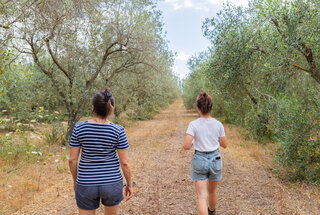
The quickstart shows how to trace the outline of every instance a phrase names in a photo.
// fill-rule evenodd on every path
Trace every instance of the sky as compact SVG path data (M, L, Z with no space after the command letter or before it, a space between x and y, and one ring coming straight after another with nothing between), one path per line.
M210 45L210 41L203 36L202 28L202 24L206 18L210 18L215 17L218 12L223 8L223 3L225 3L229 0L163 0L158 3L158 9L162 11L164 29L166 32L166 38L169 42L169 49L175 53L176 53L174 66L172 67L173 71L178 77L182 79L186 77L189 71L186 65L189 57L196 55L202 51L206 51ZM230 0L228 1L238 6L248 6L248 0Z

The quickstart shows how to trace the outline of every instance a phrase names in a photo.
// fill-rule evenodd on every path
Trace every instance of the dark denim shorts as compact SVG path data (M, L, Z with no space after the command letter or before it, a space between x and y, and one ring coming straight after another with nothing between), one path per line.
M192 158L191 163L191 179L195 181L199 180L203 180L207 179L213 181L221 181L222 179L222 158L218 148L217 150L216 150L212 152L203 152L195 151L195 153Z
M77 204L80 209L89 210L91 210L99 208L100 202L100 200L102 204L106 206L113 206L119 204L123 199L123 182L122 181L112 184L90 186L76 185L75 195Z

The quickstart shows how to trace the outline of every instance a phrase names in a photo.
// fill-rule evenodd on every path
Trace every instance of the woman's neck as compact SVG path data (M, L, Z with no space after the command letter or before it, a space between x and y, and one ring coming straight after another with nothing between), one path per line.
M208 114L201 114L200 112L200 118L212 118L210 113Z
M87 121L90 121L88 122L98 123L105 124L109 124L110 122L107 118L103 118L96 116L94 116L94 117Z

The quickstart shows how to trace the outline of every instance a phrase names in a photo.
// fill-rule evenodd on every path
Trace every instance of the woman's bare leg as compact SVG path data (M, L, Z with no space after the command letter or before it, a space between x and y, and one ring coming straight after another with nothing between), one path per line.
M218 198L217 191L218 181L209 181L208 184L208 196L209 208L212 212L215 208L217 203Z
M95 211L97 210L84 210L79 208L79 215L95 215Z
M119 205L120 204L113 206L104 206L104 215L118 215Z
M198 203L198 214L201 215L208 215L207 202L208 193L207 186L208 181L206 180L199 180L195 182L196 191L197 195Z

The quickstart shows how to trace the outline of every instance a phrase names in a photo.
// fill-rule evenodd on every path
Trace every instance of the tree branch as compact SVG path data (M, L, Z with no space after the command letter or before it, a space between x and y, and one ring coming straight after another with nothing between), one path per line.
M5 25L0 24L1 29L2 28L8 29L10 28L10 24L11 25L18 21L21 16L24 15L25 8L24 7L30 8L28 7L31 7L35 2L36 4L37 0L33 0L35 1L31 2L31 4L27 6L25 5L21 7L23 8L20 8L23 12L18 15L14 20L9 23ZM3 4L6 4L10 2L11 1L8 1Z
M49 37L45 39L45 42L49 53L53 61L57 66L64 74L68 79L69 81L69 83L72 87L73 82L71 77L68 71L59 63L57 59L54 55L50 45L50 41L54 36L54 32L59 23L59 19L57 19L50 33Z
M90 89L94 81L97 77L98 75L101 71L104 66L107 59L109 55L119 51L122 51L122 49L117 49L113 51L110 52L110 51L113 47L119 43L118 40L114 42L107 47L104 54L100 64L99 65L95 72L90 79L90 80L87 81L86 86L87 89Z
M311 72L310 70L298 65L299 64L292 64L292 66L300 70L302 70L311 74L312 74L312 70Z
M295 48L304 56L310 67L310 69L306 69L302 67L297 65L298 64L293 64L294 67L301 70L308 72L311 76L313 78L319 83L320 83L320 72L317 68L314 62L313 56L312 49L308 47L307 46L303 41L300 41L300 45L293 45L294 49ZM283 33L280 28L279 22L275 19L272 19L272 21L276 27L277 30L282 37L287 40L288 38L288 36ZM287 19L286 21L286 25L289 25L289 21Z
M5 29L9 29L9 26L8 25L4 25L0 24L0 27Z
M245 86L245 90L251 101L256 105L258 104L257 99L256 101L256 97L255 99L254 97L246 87Z
M252 49L260 52L264 54L266 54L266 51L262 49L261 50L259 46L255 46L257 47L252 47Z
M64 74L68 79L69 80L69 84L72 85L72 80L71 76L70 76L68 71L64 68L63 67L58 61L54 55L51 49L49 39L46 39L46 42L47 48L51 57L53 61L57 66Z
M40 62L38 57L36 48L33 41L33 37L32 35L30 41L26 40L28 39L25 39L30 46L32 51L32 56L36 64L45 75L47 75L53 84L54 86L57 90L59 94L62 98L65 105L68 111L70 111L70 106L66 99L68 99L67 98L63 91L61 91L60 87L56 84L56 80L54 80L53 73L48 71Z

